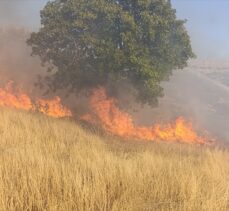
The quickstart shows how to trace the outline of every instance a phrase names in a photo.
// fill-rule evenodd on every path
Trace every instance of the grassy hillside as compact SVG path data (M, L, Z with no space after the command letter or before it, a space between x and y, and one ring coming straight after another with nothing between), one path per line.
M87 131L75 123L68 120L57 120L40 115L8 110L0 108L0 210L86 210L207 210L229 210L229 150L212 149L204 147L171 144L124 142L107 137L103 137Z

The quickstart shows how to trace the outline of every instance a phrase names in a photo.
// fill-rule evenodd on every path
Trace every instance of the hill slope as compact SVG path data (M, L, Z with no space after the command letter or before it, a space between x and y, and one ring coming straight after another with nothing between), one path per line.
M68 120L57 120L40 115L8 110L0 108L0 142L0 210L209 210L229 210L229 152L224 150L193 146L170 144L125 142L118 140L111 140L111 137L101 137L85 130L75 123Z

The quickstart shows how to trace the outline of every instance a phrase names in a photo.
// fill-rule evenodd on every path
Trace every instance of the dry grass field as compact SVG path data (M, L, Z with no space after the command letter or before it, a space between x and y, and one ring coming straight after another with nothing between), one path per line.
M124 141L87 131L73 121L49 118L42 115L4 109L0 107L0 210L4 211L19 210L81 210L115 210L119 211L126 210L195 210L218 211L229 210L229 151L225 149L162 143L144 143Z

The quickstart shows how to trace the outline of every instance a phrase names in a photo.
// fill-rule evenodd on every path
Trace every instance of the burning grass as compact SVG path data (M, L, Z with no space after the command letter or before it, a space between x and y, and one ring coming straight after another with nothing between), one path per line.
M40 115L0 108L0 131L1 135L0 156L0 210L112 210L215 210L229 210L229 151L225 149L210 148L205 146L196 146L166 143L122 142L108 138L102 138L83 129L75 123L68 120L55 119Z
M82 119L89 122L93 124L101 125L104 130L114 135L119 136L123 138L143 140L151 141L155 141L160 140L168 142L179 142L193 144L206 144L211 142L207 137L203 137L197 134L192 125L192 123L186 120L182 117L177 118L175 122L166 124L156 124L149 127L135 125L132 117L127 113L121 110L118 106L117 100L108 96L107 95L106 90L102 87L93 90L90 99L90 108L91 112L82 117Z
M52 99L43 99L39 98L33 99L26 93L24 92L19 88L15 89L13 86L14 82L13 81L9 81L5 87L0 88L0 105L6 107L19 109L29 111L38 111L46 115L58 118L61 117L68 117L72 116L72 115L71 111L62 105L60 97L57 96Z
M92 90L90 97L89 113L88 113L79 118L90 123L98 125L107 132L125 139L129 139L153 141L161 140L168 142L180 142L192 144L205 144L210 143L209 138L198 135L192 125L193 124L182 117L177 118L173 123L161 124L156 124L149 127L135 125L131 115L121 110L118 106L117 100L108 96L104 87L99 87ZM36 97L31 97L28 93L24 92L18 87L14 88L14 84L11 80L5 87L0 88L0 106L2 106L24 110L29 111L38 111L46 115L58 118L61 117L73 117L71 110L64 106L60 97L57 96L52 99L44 99Z

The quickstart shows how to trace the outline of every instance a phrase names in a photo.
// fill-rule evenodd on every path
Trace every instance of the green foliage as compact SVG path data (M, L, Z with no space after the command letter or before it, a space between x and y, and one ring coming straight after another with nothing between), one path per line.
M49 80L50 87L55 89L68 87L75 91L88 90L99 85L115 88L120 81L125 82L130 82L136 90L138 100L143 103L148 103L152 105L157 102L157 97L162 95L163 90L160 85L161 81L167 79L171 74L173 69L186 67L188 59L194 56L190 43L190 39L184 26L185 21L176 19L176 11L172 9L170 1L165 0L59 0L49 1L41 13L41 22L42 26L38 32L32 34L27 43L32 46L34 55L39 55L43 63L49 63L49 70L53 70L52 76Z

